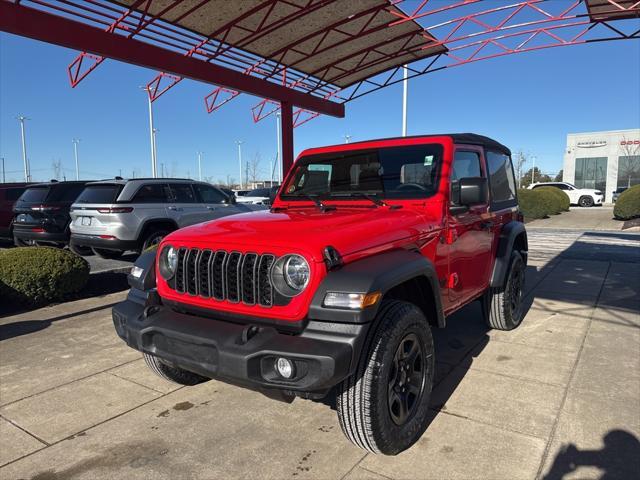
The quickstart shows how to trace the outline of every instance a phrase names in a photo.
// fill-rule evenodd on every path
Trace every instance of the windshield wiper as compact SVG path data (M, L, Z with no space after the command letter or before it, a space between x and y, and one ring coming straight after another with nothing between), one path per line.
M368 200L373 203L377 207L381 207L388 206L388 204L373 195L361 192L350 192L342 194L331 194L335 197L352 198L360 198Z
M325 212L329 211L336 210L336 207L332 205L325 205L317 194L295 194L295 196L301 198L309 200L313 202L317 206L320 211Z

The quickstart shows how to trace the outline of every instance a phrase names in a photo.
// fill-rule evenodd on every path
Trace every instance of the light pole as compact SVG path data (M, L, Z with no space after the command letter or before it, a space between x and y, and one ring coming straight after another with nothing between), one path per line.
M278 183L282 183L282 167L279 167L280 163L281 150L281 146L280 142L281 138L280 129L281 123L281 115L278 111L276 114L276 131L277 153L276 158L275 165L278 170L278 176L277 174Z
M79 168L78 153L77 146L80 141L80 139L72 139L72 141L74 149L75 167L76 171L76 180L79 180Z
M23 158L24 170L25 182L29 182L31 180L30 167L27 157L26 146L25 130L25 126L24 122L29 119L21 114L16 118L20 121L21 129L21 138Z
M345 144L350 143L350 139L352 138L352 135L344 135L345 140Z
M140 88L146 92L147 96L148 103L149 121L150 137L151 159L151 167L152 177L157 179L157 165L156 142L156 130L154 127L152 101L149 87L141 86Z
M402 120L402 135L403 137L407 136L407 111L408 89L408 72L407 65L403 65L403 87Z
M202 152L198 151L197 153L198 165L198 173L199 181L202 181L201 161Z
M239 171L240 177L239 183L240 185L240 189L243 189L242 174L242 162L241 147L242 141L239 140L235 142L237 144L238 148Z

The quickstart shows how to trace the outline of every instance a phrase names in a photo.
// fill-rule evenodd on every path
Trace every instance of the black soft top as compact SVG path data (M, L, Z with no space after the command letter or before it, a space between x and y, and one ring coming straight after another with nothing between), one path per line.
M497 141L485 136L471 133L457 133L455 134L446 134L443 136L448 136L453 139L454 143L478 145L497 150L511 157L511 153L510 149Z
M392 137L376 139L370 139L356 142L352 142L348 145L356 146L360 143L365 143L374 141L393 140L413 138L432 137L440 136L449 137L453 140L454 143L461 144L477 145L501 152L511 157L511 152L509 148L498 142L488 137L482 135L471 133L443 133L441 134L426 134L403 137Z

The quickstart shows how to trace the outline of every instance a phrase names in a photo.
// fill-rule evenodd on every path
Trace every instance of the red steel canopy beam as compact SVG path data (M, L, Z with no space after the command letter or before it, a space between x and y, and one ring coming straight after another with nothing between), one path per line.
M233 70L210 63L131 38L107 32L95 27L62 17L6 1L0 1L0 30L22 36L96 54L129 63L170 73L195 80L222 86L254 95L297 106L320 113L336 117L344 117L344 105L317 97Z

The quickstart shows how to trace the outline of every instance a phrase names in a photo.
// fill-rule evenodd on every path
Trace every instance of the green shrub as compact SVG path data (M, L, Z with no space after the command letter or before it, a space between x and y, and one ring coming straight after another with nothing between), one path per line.
M526 219L538 219L545 218L548 214L548 207L545 200L545 195L537 189L533 190L525 189L518 189L518 201L520 210Z
M548 210L548 214L554 215L559 214L563 211L569 211L570 201L568 195L558 188L549 186L550 187L541 187L534 189L543 193Z
M89 266L86 260L79 256L68 251L50 247L19 247L0 251L0 297L5 301L17 301L22 303L39 304L47 302L61 300L68 296L81 290L87 283L89 276Z
M640 217L640 184L629 188L619 195L614 207L614 218L621 220L627 220Z

